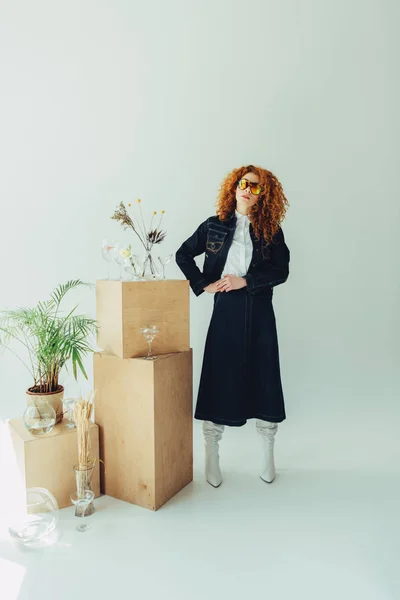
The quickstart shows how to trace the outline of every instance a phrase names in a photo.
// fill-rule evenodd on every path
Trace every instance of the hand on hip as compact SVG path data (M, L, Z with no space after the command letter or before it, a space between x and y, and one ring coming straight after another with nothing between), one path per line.
M223 291L227 292L240 289L247 285L246 280L242 277L234 275L227 274L223 278L216 282L217 291Z

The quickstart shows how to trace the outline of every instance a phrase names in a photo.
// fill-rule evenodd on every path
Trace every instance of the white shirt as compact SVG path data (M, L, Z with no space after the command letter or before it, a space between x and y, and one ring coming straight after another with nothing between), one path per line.
M249 229L250 221L247 215L243 215L236 210L234 211L237 218L236 227L232 243L229 249L226 262L222 273L221 278L226 274L230 274L244 277L248 270L252 258L253 250L253 245Z

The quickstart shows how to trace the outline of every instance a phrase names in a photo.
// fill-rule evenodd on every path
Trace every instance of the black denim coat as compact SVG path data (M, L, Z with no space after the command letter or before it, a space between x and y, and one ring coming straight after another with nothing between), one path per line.
M181 246L176 253L176 262L190 283L192 289L196 296L200 295L208 284L220 279L235 231L237 218L234 214L228 221L220 221L218 216L212 216L202 223L193 234ZM289 250L285 243L283 231L280 226L271 243L267 245L263 238L256 239L251 223L250 224L250 233L253 244L253 253L251 263L245 278L247 283L246 290L251 294L263 293L271 296L272 287L285 282L288 277L290 256ZM205 253L203 273L197 266L193 258Z
M239 290L214 293L214 306L206 340L195 414L195 418L233 426L243 426L249 418L254 418L274 422L282 422L286 417L280 372L278 343L276 325L272 302L273 288L287 280L289 273L290 252L285 242L283 231L279 228L270 244L266 244L263 238L257 240L250 223L250 233L253 244L252 260L245 276L247 285ZM235 230L237 218L235 214L224 223L216 216L208 217L181 246L176 253L176 262L188 280L195 295L199 296L207 285L221 278ZM194 257L206 253L202 272L196 265Z

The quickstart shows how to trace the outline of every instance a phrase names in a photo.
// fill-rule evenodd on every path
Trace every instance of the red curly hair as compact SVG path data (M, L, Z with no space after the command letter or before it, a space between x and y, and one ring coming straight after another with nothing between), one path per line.
M263 236L266 242L270 243L285 215L289 203L284 194L282 186L276 176L271 172L265 169L251 165L247 165L236 169L229 173L223 181L220 187L216 204L217 206L217 214L222 221L226 220L234 213L236 206L236 191L239 180L246 174L250 172L256 174L259 178L259 182L262 187L262 190L258 197L256 202L250 209L248 215L257 239Z

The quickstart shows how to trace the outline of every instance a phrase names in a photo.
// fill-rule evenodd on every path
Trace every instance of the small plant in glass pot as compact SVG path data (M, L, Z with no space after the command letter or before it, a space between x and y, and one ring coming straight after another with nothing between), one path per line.
M64 388L59 383L59 376L62 369L71 365L75 380L80 370L86 379L88 378L83 364L83 358L89 353L94 351L89 344L88 338L97 333L97 322L88 316L75 314L77 306L63 314L61 310L61 304L67 294L75 288L91 285L78 280L72 280L57 287L50 295L49 301L41 301L33 308L20 308L0 311L0 345L11 352L21 360L30 373L33 385L26 391L28 405L38 406L45 402L51 405L56 414L56 423L61 422L63 415L63 400ZM21 350L14 349L14 345Z

